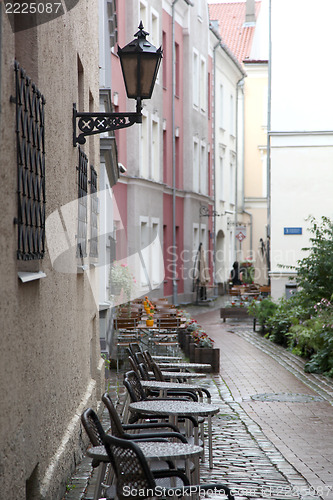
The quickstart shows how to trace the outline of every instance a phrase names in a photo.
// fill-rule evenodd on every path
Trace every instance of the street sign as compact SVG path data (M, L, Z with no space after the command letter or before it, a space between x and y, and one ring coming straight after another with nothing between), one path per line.
M284 235L301 235L302 233L302 227L284 227Z
M235 236L241 243L246 237L246 226L237 226L236 229Z

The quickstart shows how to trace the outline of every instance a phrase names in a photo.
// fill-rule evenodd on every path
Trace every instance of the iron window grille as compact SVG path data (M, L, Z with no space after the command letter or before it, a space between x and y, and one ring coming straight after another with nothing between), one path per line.
M77 257L82 259L87 256L87 199L88 177L88 158L86 154L79 148L79 160L77 169L78 171L78 223L77 246Z
M18 231L17 258L24 261L42 259L45 253L45 134L45 117L44 112L45 100L42 94L16 61L14 66L15 76L15 97L11 97L11 102L15 103L16 107L17 172L18 214L14 221L17 225Z
M90 194L91 192L90 198L91 202L90 207L91 207L90 218L90 257L98 258L98 207L97 184L97 172L91 164L90 169Z

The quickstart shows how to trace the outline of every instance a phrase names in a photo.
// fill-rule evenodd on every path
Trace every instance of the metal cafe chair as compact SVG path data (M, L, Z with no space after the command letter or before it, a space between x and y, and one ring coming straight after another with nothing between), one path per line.
M158 332L151 337L151 343L153 351L157 354L162 347L168 353L170 350L172 355L174 355L179 352L179 347L178 340L177 336L178 330L181 324L181 319L178 317L156 317L156 327Z
M116 479L116 486L117 496L119 500L128 500L128 492L130 492L132 500L143 500L153 497L168 498L174 496L187 498L194 492L193 488L197 488L197 493L206 491L209 499L209 492L218 491L226 495L229 500L235 500L229 487L223 484L218 483L214 484L190 485L189 479L185 474L178 470L160 471L152 472L143 453L138 444L134 442L105 435L103 440L106 451L114 468ZM170 482L168 486L164 488L163 492L167 493L167 496L161 496L161 489L157 489L158 483L157 481L162 478L169 478ZM170 479L177 480L176 485Z
M91 442L92 446L103 446L103 439L105 432L99 419L95 412L90 407L83 412L81 416L81 422ZM96 484L93 499L96 500L100 499L102 495L102 491L108 496L114 496L113 488L103 483L106 480L111 480L111 475L107 473L108 463L94 459L92 461L92 467L98 469Z
M119 363L121 356L124 352L125 348L129 347L131 343L139 341L139 335L138 326L140 319L137 315L133 317L120 317L114 319L114 328L117 333L117 339L116 343L117 351L117 373L119 370Z
M125 439L147 439L160 437L161 438L176 438L185 443L187 442L183 435L179 434L178 428L172 424L165 422L153 422L134 424L123 424L109 394L106 391L101 398L108 411L110 419L112 435ZM137 434L140 430L147 431L153 431L149 433L145 432L146 433ZM133 434L128 434L127 430L135 433ZM162 429L170 430L167 432Z
M188 396L183 397L182 398L183 394L164 398L147 396L141 384L139 376L133 371L125 372L124 385L126 388L130 398L131 402L134 402L160 399L163 400L171 400L190 401ZM191 416L188 416L183 419L179 419L179 422L183 421L187 424L186 428L186 432L190 432L190 427L192 432L198 434L197 430L198 428L198 422L196 418ZM141 417L134 415L129 417L129 423L134 423L138 421ZM157 419L156 415L146 415L145 419ZM127 412L126 417L127 419Z
M173 441L179 441L183 443L187 443L187 439L177 431L177 427L169 423L154 423L128 424L123 424L113 403L109 394L105 392L102 397L103 402L108 411L111 425L111 434L116 437L139 442L145 441L154 442L167 442L171 439ZM177 468L181 470L185 470L185 461L179 459L174 462L169 460L161 461L153 461L150 466L151 466L152 470L160 470L167 467L174 469ZM189 464L190 470L193 470L194 466L193 464Z

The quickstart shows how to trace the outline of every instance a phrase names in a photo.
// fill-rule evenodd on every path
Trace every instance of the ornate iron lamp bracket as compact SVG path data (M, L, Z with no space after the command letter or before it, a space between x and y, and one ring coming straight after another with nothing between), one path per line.
M136 123L142 123L141 102L137 102L137 112L122 113L98 112L99 113L79 112L76 109L76 103L73 104L73 144L74 148L78 144L84 144L86 141L86 136L89 136L129 127ZM80 132L77 136L77 126Z
M201 206L199 211L200 217L216 217L224 215L225 214L220 214L215 211L216 210L211 210L205 206Z

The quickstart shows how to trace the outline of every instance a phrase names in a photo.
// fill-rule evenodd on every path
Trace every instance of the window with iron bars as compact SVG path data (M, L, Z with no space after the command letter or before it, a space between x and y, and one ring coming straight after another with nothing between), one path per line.
M79 160L77 169L78 171L78 223L77 246L77 257L82 259L87 256L87 221L88 217L87 208L88 180L88 158L86 154L80 148L78 149L79 155Z
M98 258L98 207L97 184L97 172L91 164L90 169L90 194L91 192L90 201L91 210L90 213L90 257Z
M79 146L79 161L77 169L78 171L78 223L77 246L77 257L82 259L88 255L87 248L88 237L87 233L88 229L88 183L90 186L90 237L89 241L90 245L89 256L96 258L98 257L98 207L97 184L98 174L92 165L90 165L90 181L88 181L88 157Z
M16 61L14 66L15 76L15 96L10 99L16 106L16 128L17 150L18 213L15 222L18 228L17 258L24 261L42 259L45 253L45 134L45 127L44 112L45 100L42 94Z

